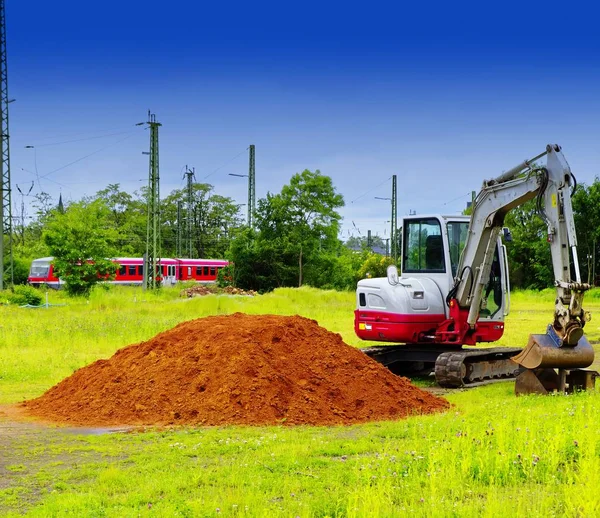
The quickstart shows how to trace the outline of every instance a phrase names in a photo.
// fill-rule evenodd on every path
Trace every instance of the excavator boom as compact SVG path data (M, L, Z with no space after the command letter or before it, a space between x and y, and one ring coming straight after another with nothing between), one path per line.
M553 320L544 335L532 334L525 349L512 360L529 371L519 376L516 385L517 393L544 392L551 388L566 389L569 383L568 373L563 371L588 367L594 361L593 349L583 334L583 328L590 315L583 310L584 293L591 287L581 281L577 252L577 241L571 201L571 195L575 185L574 177L559 145L547 145L545 152L514 167L497 178L485 182L476 200L471 219L469 239L473 238L473 244L468 240L461 258L461 271L471 269L472 284L465 276L457 279L455 286L456 302L459 306L470 308L467 322L471 328L476 325L479 312L481 295L489 277L494 245L508 211L530 199L537 198L537 211L547 225L547 239L551 252L555 286L557 291ZM536 161L546 156L546 166L537 166ZM558 378L549 371L559 369ZM572 265L575 278L570 277Z

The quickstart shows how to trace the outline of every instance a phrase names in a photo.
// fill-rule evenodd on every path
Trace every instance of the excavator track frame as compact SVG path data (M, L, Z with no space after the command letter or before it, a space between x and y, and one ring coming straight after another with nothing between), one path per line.
M520 367L510 359L521 352L521 348L498 347L478 350L466 350L444 353L437 358L435 365L435 375L437 383L442 387L453 388L476 386L500 380L515 379L520 371Z
M510 359L521 352L522 348L501 347L480 349L449 348L439 347L426 348L422 346L408 345L393 345L391 346L372 346L360 350L392 371L398 374L402 367L412 364L423 364L423 369L416 369L417 373L434 372L438 385L447 388L468 388L517 378L522 368ZM424 367L429 364L429 368Z

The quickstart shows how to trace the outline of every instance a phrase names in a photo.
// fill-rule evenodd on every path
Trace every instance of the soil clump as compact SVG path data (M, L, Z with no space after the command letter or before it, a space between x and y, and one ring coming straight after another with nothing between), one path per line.
M203 296L217 294L253 296L258 296L257 292L253 290L246 290L230 286L222 288L215 285L207 285L199 284L180 291L180 296L190 298L198 296Z
M213 316L185 322L144 342L123 348L107 360L99 360L78 370L38 398L22 403L28 413L52 421L85 426L142 425L224 425L231 424L254 425L330 425L394 419L447 409L448 402L413 386L408 379L396 376L358 350L344 343L341 336L319 326L316 321L297 316L253 315L237 313L231 315Z

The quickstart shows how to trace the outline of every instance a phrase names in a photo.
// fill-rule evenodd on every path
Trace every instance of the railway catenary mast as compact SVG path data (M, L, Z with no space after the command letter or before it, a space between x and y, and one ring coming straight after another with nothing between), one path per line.
M391 226L391 237L392 248L391 255L395 264L397 264L398 258L398 234L397 211L397 176L393 174L392 179L392 203Z
M189 258L193 258L193 238L194 220L193 215L194 195L193 188L195 177L195 168L189 169L186 164L186 170L183 177L187 177L187 204L186 231L187 253Z
M149 111L147 123L150 129L149 177L147 208L147 236L146 251L144 263L144 289L154 289L160 286L160 282L157 278L160 274L160 205L159 172L158 129L161 124L156 121L156 116Z
M8 97L7 74L6 30L5 15L5 0L0 0L0 133L0 163L2 179L0 189L0 209L2 221L2 235L0 241L0 290L4 289L6 285L13 285L13 253L12 214L9 145L9 128L8 105L10 101Z
M181 257L183 255L182 252L182 202L180 199L177 203L177 234L176 249L176 253L177 257Z
M248 186L248 215L247 217L248 227L253 228L253 220L255 209L255 145L251 144L249 147L249 163Z

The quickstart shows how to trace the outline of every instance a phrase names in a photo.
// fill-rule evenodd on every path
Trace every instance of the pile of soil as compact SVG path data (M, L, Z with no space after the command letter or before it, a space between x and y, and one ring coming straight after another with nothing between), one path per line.
M108 360L101 360L80 369L38 398L22 404L30 414L54 421L87 426L192 424L199 425L249 424L328 425L392 419L446 409L449 405L446 401L415 387L405 378L398 377L360 351L344 343L340 335L329 332L312 320L297 316L251 315L237 313L232 315L213 316L182 323L148 341L123 348Z
M186 297L191 298L197 296L202 296L214 294L216 293L216 290L206 285L200 284L181 290L180 295L182 297Z
M228 286L224 288L223 288L222 292L226 294L238 295L251 296L257 296L258 294L259 293L253 290L246 290L239 288L237 288L232 286Z
M189 298L197 296L202 296L221 293L226 294L234 295L255 296L259 294L256 291L250 290L243 290L243 289L230 286L220 289L214 285L204 285L200 284L186 289L182 290L180 294L183 297L187 297Z

